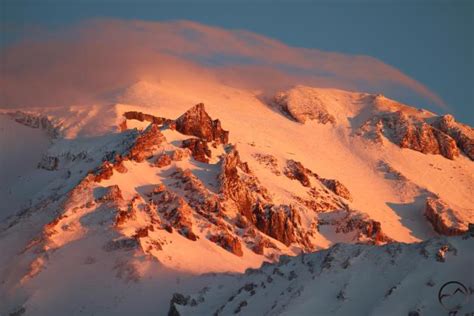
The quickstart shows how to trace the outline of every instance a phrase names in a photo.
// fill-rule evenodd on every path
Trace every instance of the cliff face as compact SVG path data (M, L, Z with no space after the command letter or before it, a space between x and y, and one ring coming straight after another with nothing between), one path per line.
M378 142L382 141L382 135L388 139L401 147L418 151L427 154L438 154L450 159L454 159L460 155L460 148L464 153L464 148L470 148L469 145L458 147L457 143L462 144L450 135L456 136L456 133L450 132L446 129L437 128L442 126L437 120L431 124L424 120L413 116L409 116L401 111L397 111L374 116L364 123L360 129L359 133L366 135ZM459 140L462 137L458 136ZM465 140L466 144L469 141Z
M455 121L454 117L448 114L439 117L431 124L449 136L456 141L457 146L461 149L464 154L474 161L474 129L468 126Z
M258 180L251 172L247 164L241 161L239 154L234 146L222 159L221 164L221 169L219 177L220 188L220 192L224 198L231 203L239 212L241 214L251 221L254 222L252 210L259 198L265 201L269 199L266 189L261 186Z

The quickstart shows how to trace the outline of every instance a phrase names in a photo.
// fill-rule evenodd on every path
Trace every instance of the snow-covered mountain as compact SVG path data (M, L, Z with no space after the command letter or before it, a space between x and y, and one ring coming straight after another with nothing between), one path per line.
M230 315L234 314L251 315L439 315L446 315L452 307L465 301L464 292L442 298L443 310L438 299L438 289L448 280L457 279L461 273L467 276L466 281L472 282L472 262L465 260L473 251L472 235L467 235L463 238L435 238L425 242L412 244L395 243L377 247L361 245L338 244L327 250L291 257L281 257L278 264L267 264L259 269L249 269L243 274L217 278L212 285L204 287L191 296L175 293L170 302L170 315ZM470 313L474 307L472 300L461 307L458 311L461 315Z
M184 86L174 81L150 82L142 81L113 94L108 104L2 110L0 117L2 150L0 204L0 315L148 314L219 315L236 314L299 315L310 314L401 314L410 312L433 315L445 313L436 296L440 285L453 279L472 287L473 240L468 233L470 223L474 223L474 130L448 115L441 116L396 102L381 95L299 86L270 95L215 83Z

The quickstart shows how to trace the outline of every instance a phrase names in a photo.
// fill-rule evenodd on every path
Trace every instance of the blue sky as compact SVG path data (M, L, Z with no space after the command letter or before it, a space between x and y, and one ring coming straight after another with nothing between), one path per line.
M187 1L169 1L81 0L69 1L46 0L40 1L0 0L1 36L0 43L4 46L23 35L45 28L58 28L87 19L106 17L160 21L183 19L231 29L244 29L277 39L291 46L310 48L353 54L369 55L397 68L406 74L425 85L440 96L459 120L474 126L474 1L393 1L389 0L375 1ZM421 108L425 105L415 104ZM433 108L439 112L444 110Z

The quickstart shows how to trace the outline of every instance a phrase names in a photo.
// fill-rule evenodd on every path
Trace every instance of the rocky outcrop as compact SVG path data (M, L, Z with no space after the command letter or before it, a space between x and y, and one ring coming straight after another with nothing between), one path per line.
M139 162L141 162L151 157L156 149L165 139L164 135L161 133L159 128L157 124L150 124L145 130L145 131L138 136L133 146L131 147L127 156L132 160Z
M124 157L119 155L115 155L115 157L109 160L104 160L102 164L88 174L94 179L92 180L99 183L103 180L109 180L113 174L115 170L120 173L125 173L129 170L124 166L124 161L128 159L128 157Z
M348 210L348 205L342 199L334 194L328 190L317 189L313 187L308 192L308 197L303 197L296 195L293 196L294 199L306 208L315 212L316 213L322 213L335 210Z
M202 216L215 223L215 220L211 218L211 214L216 214L220 212L222 207L221 208L220 202L216 194L210 192L205 186L200 179L198 179L189 169L183 170L179 168L171 175L172 178L180 180L174 186L184 191L184 196L186 199L188 204Z
M402 148L406 148L418 151L427 154L439 154L449 159L453 159L459 155L459 150L454 139L449 135L441 130L427 123L422 119L408 115L401 111L389 112L375 116L370 119L359 129L359 133L370 137L379 142L382 142L382 135Z
M167 154L165 153L161 153L157 158L154 163L154 167L155 166L159 168L161 168L170 165L172 160L171 161L171 157Z
M328 224L334 226L336 233L352 234L354 241L378 245L394 241L383 232L380 222L371 219L365 214L350 210L349 211L339 212L341 216L337 216L331 220L320 219L319 225L326 225Z
M126 210L119 210L115 218L115 227L119 227L123 225L129 221L136 220L137 218L139 200L137 196L135 196L129 203L127 206Z
M116 159L115 163L114 164L114 169L118 171L120 173L124 173L128 172L128 169L125 167L124 162L121 158Z
M335 124L336 121L334 116L329 113L324 103L315 91L313 91L309 88L305 87L296 87L287 92L279 93L274 97L273 102L281 111L297 122L304 124L307 120L314 120L322 124L326 124L328 123Z
M239 154L234 146L221 160L221 170L219 178L220 188L220 193L224 200L231 201L239 212L244 216L251 219L254 205L258 199L269 201L267 190L261 186L258 180L251 172L247 163L241 161Z
M103 180L107 180L110 179L113 174L114 166L114 164L107 161L106 161L104 162L103 162L101 166L100 166L90 173L92 175L95 182L99 183Z
M15 121L23 125L33 128L39 128L45 131L51 138L55 138L59 137L60 133L60 127L54 125L52 121L46 116L32 114L20 111L17 111L13 113L8 113Z
M454 140L450 136L445 134L440 131L433 128L429 125L423 122L418 124L405 126L404 134L400 135L399 143L400 147L412 149L423 153L440 154L449 159L454 159L454 157L459 156L459 151Z
M173 296L170 301L170 307L168 312L168 316L179 316L181 315L176 307L176 305L184 306L188 305L195 306L197 305L197 302L189 296L185 296L179 293L174 293Z
M226 250L240 257L243 256L243 253L241 244L238 238L226 232L221 232L221 233L217 235L213 235L208 239L217 244Z
M277 249L276 245L267 238L262 237L260 238L253 238L255 239L253 247L251 248L253 252L260 255L264 255L264 251L266 247L267 248Z
M183 198L168 190L163 186L157 186L153 192L152 201L156 206L158 211L172 228L177 229L180 234L189 239L195 241L197 238L192 229L192 216L193 210Z
M185 149L177 148L178 149L174 150L171 156L171 159L174 161L180 161L184 159L185 158L189 157L190 153L190 152L186 147Z
M445 202L438 198L428 197L426 201L425 210L425 215L432 225L435 231L440 234L449 236L458 235L464 234L468 229L468 223L464 223L463 219L459 215L457 211L449 207Z
M147 121L154 124L160 125L167 121L169 121L165 118L159 117L137 111L130 111L123 113L123 115L127 120L137 120L141 122L146 121Z
M51 156L43 155L41 160L38 164L37 167L41 169L44 169L49 171L53 171L58 169L59 163L59 158L54 156Z
M448 114L439 117L434 121L432 125L437 128L451 137L455 140L458 147L472 160L474 160L474 129L466 125L456 122L453 116Z
M274 174L278 176L281 175L281 171L279 169L278 160L273 156L268 154L262 153L255 153L251 156L256 159L255 160L268 169Z
M210 116L205 112L204 104L200 103L191 108L175 121L176 130L183 134L195 136L209 142L214 140L216 143L227 144L229 132L222 129L220 121L218 119L212 120Z
M318 181L335 194L347 200L352 201L352 198L350 193L346 186L343 185L340 181L333 179L326 179L321 177L315 173L311 170L305 167L301 163L290 159L291 160L287 160L287 164L284 170L284 174L289 178L298 180L303 186L310 188L309 194L316 198L316 196L322 194L315 187L311 187L311 183L310 178L312 177ZM297 199L301 201L301 198Z
M137 240L134 238L129 238L123 237L118 239L110 241L104 246L104 250L109 252L113 251L122 250L128 251L126 250L132 250L138 248L139 244Z
M262 233L274 238L287 245L296 242L303 248L307 250L313 248L304 230L301 226L301 221L299 213L294 207L286 205L274 205L265 188L262 187L257 179L250 170L247 164L241 161L237 150L234 147L222 160L220 181L221 187L221 193L225 201L232 201L240 215L237 219L236 225L244 227L255 227ZM257 247L258 253L262 250Z
M306 187L310 187L311 185L309 178L312 174L311 170L310 170L306 168L299 162L292 160L288 160L287 163L286 167L284 170L284 174L289 178L298 180L302 185Z
M122 201L123 199L122 193L118 185L114 185L104 188L97 188L99 189L95 192L97 202L113 202Z
M191 139L187 139L182 142L182 146L183 148L187 148L191 151L192 157L196 160L204 163L208 163L211 156L211 151L208 146L208 142L203 140L194 138L189 138Z
M322 182L326 187L337 195L347 200L352 201L352 197L349 190L340 181L333 179L322 179Z
M260 231L269 236L270 236L288 246L294 242L298 242L310 250L312 246L304 233L299 228L301 225L301 219L298 212L293 207L285 205L280 205L276 206L272 205L263 205L262 203L258 203L254 206L253 215L249 220L253 222Z
M233 201L239 212L245 216L251 216L252 208L256 200L256 199L248 187L244 182L239 175L239 168L241 173L242 172L248 171L248 167L241 163L238 151L234 149L223 158L221 162L220 187L220 193L223 195L224 199Z

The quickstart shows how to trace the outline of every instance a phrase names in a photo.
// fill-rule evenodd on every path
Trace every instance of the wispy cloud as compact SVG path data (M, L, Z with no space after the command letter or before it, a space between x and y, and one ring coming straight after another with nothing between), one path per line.
M105 101L112 92L144 79L157 80L170 77L191 80L217 80L229 84L271 91L295 84L300 84L384 93L393 97L413 94L441 107L446 107L440 97L423 85L400 71L372 57L351 55L310 49L290 47L278 41L250 32L239 30L228 30L187 21L157 22L113 20L91 20L64 30L46 33L33 39L26 39L2 50L0 106L52 106Z

